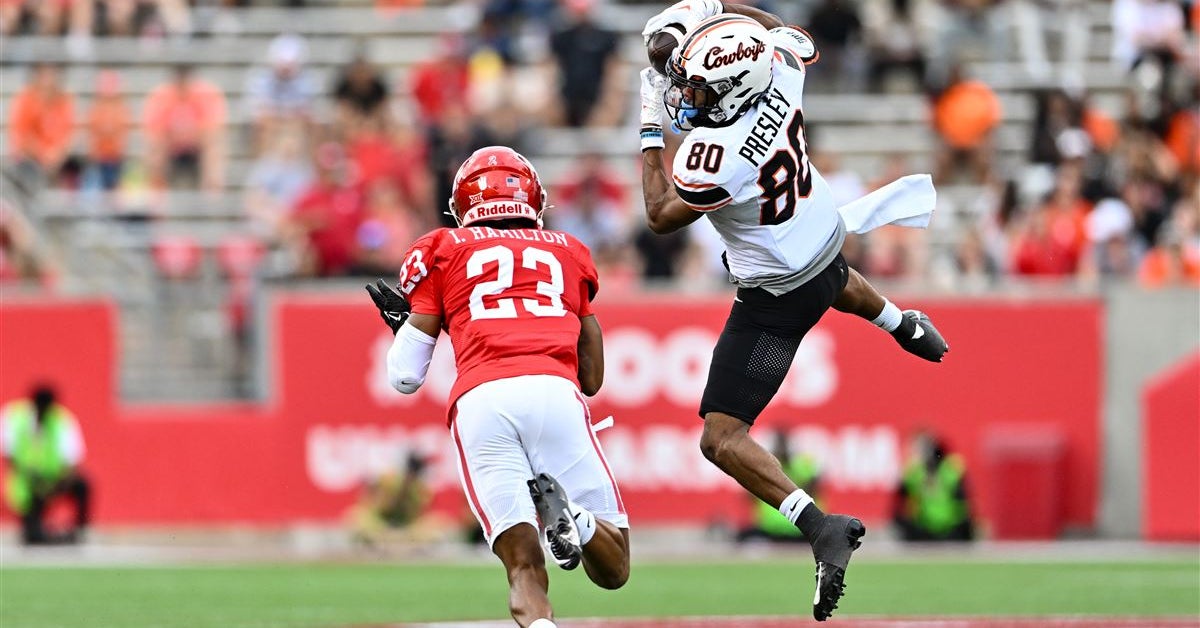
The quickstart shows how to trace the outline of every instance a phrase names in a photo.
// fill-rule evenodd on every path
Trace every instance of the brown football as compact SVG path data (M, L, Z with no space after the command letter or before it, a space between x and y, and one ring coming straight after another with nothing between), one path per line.
M672 23L667 25L662 29L650 37L647 46L647 55L652 67L662 74L666 74L665 68L671 54L678 46L684 38L684 30L681 25Z

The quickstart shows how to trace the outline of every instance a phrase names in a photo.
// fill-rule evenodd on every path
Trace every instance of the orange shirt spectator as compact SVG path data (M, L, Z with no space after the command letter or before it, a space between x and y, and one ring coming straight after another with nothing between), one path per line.
M159 86L148 95L144 108L144 120L147 133L155 139L164 143L172 152L198 150L211 133L222 128L226 121L227 111L225 97L219 88L207 82L187 76L170 83Z
M89 140L89 156L93 161L107 163L123 160L129 130L130 116L129 107L120 93L120 80L114 72L105 72L100 75L97 96L88 112L87 125Z
M162 185L170 179L178 186L179 180L192 181L198 177L200 185L209 190L222 188L224 168L223 130L227 115L226 99L218 87L193 77L189 66L176 66L174 79L154 89L147 97L143 110L145 131L148 139L151 177L156 185Z
M1083 127L1094 145L1102 152L1108 152L1115 146L1120 136L1120 127L1113 119L1097 109L1089 107L1083 111Z
M1001 106L994 92L983 82L975 80L966 80L954 84L944 91L937 99L934 105L933 117L934 127L949 146L955 149L972 149L980 146L1001 120Z
M1144 256L1138 270L1138 280L1142 285L1150 287L1159 287L1171 285L1181 285L1200 286L1200 251L1184 247L1176 242L1150 249Z
M66 157L69 150L75 118L73 97L61 90L59 71L55 66L44 64L35 68L28 84L13 100L10 117L9 144L12 155L17 161L34 161L47 171L57 171Z
M1179 111L1171 118L1165 140L1166 146L1175 159L1182 170L1194 173L1200 172L1200 115L1193 106Z

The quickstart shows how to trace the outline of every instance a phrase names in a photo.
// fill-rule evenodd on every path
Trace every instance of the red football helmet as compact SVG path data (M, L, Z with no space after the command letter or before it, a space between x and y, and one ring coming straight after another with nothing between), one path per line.
M462 228L478 221L512 218L524 218L536 221L538 228L542 226L541 216L546 206L546 194L534 167L526 158L511 148L500 146L489 146L476 151L463 163L455 176L450 203L450 213Z

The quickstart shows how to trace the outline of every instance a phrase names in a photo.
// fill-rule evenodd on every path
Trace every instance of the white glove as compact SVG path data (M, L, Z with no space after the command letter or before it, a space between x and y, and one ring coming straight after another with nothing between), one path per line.
M723 13L723 4L717 0L681 0L648 20L642 33L644 45L648 44L651 36L659 31L668 24L676 23L683 26L685 33L690 32L694 26L705 19Z
M644 151L650 148L664 148L662 125L664 107L663 98L669 80L651 67L647 67L640 72L641 85L640 90L641 103L640 122L641 148Z
M773 28L769 31L773 36L777 48L786 48L798 56L803 64L809 65L817 61L820 52L816 49L815 43L809 34L801 28L793 26Z

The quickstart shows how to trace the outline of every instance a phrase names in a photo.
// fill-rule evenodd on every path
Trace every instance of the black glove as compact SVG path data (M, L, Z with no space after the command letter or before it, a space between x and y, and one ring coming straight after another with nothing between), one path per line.
M369 284L365 287L379 311L382 318L395 335L411 313L411 305L405 298L390 287L382 280L378 280L374 286Z

